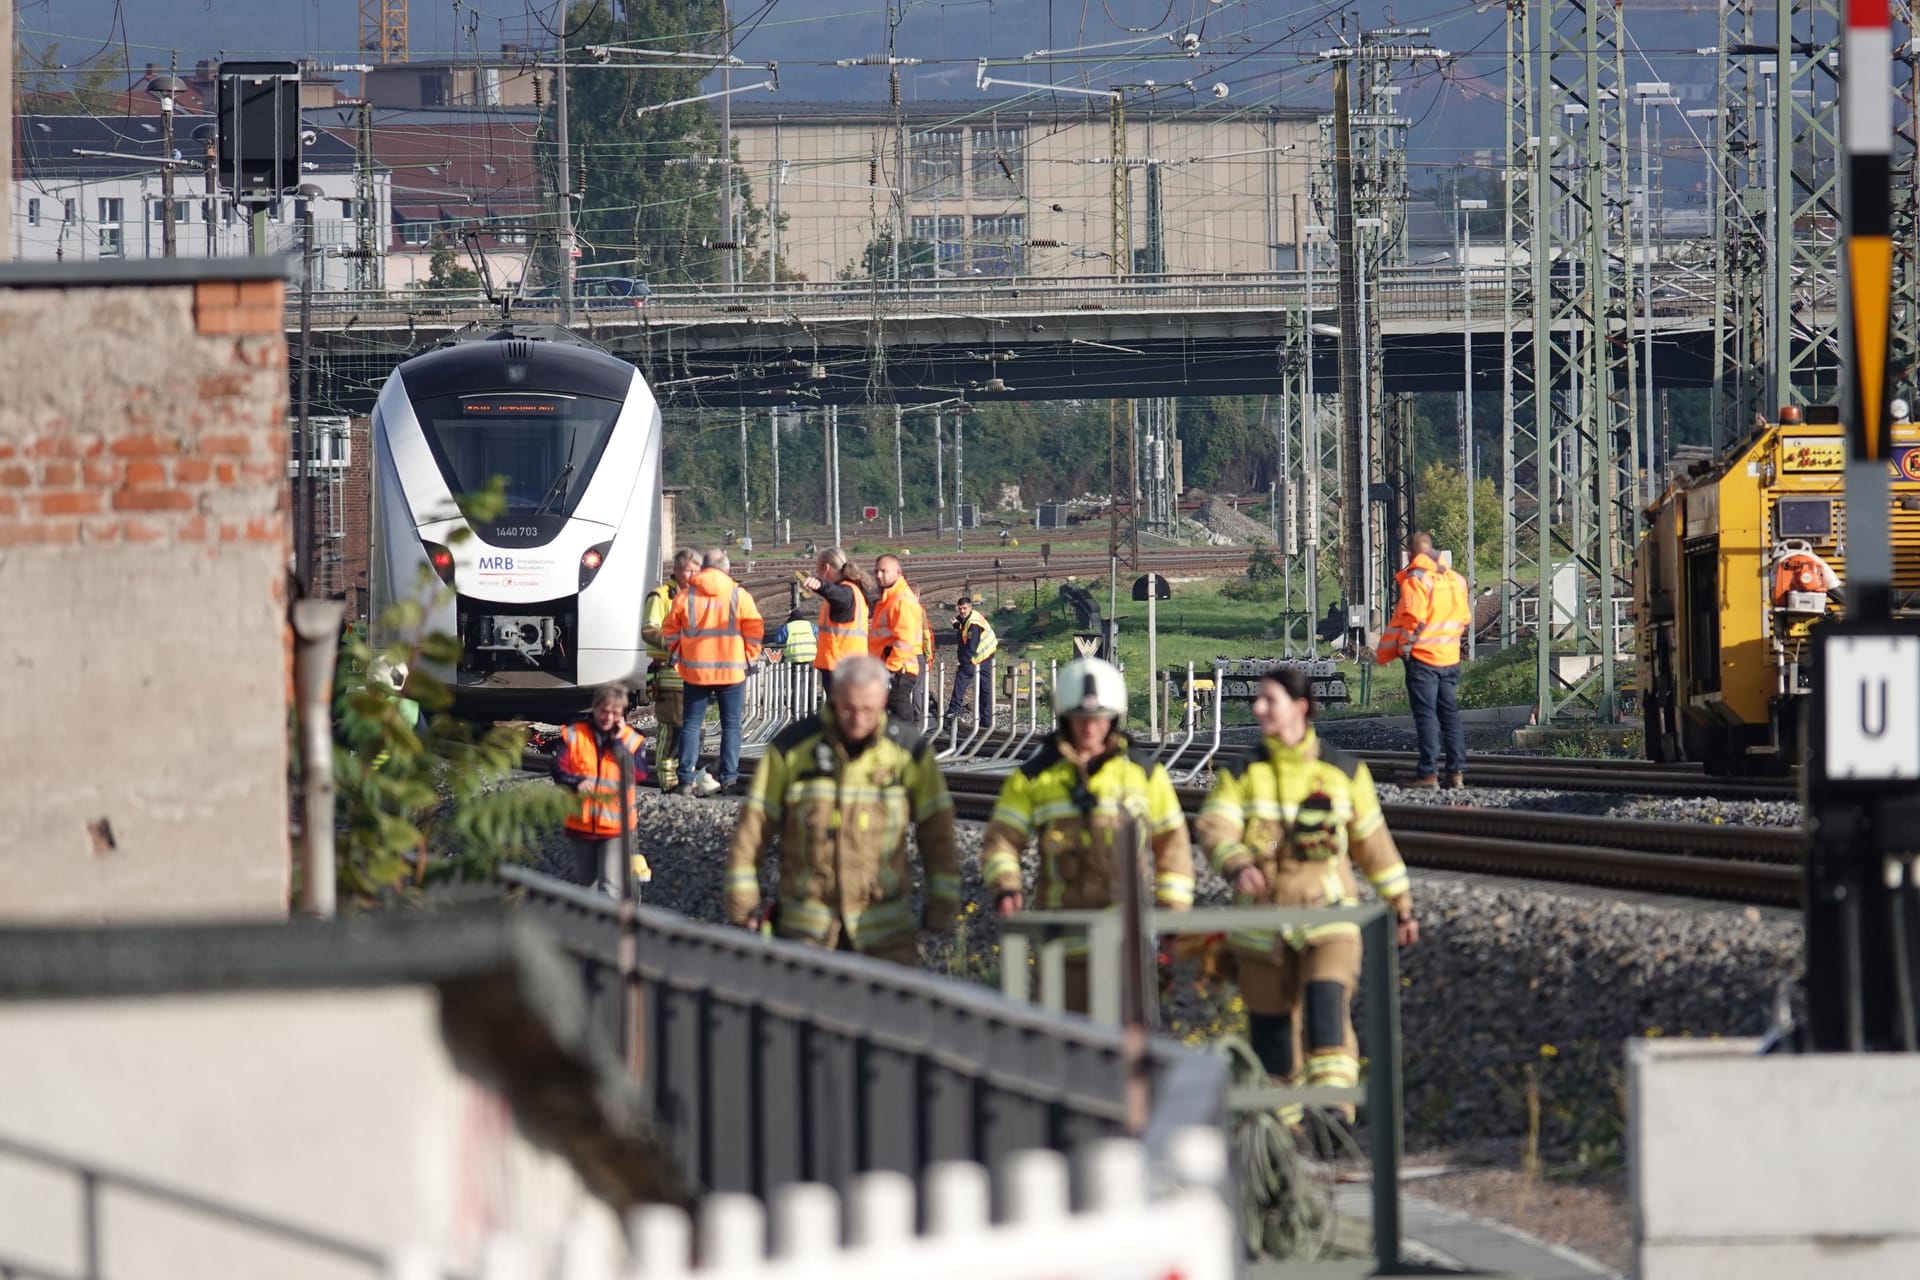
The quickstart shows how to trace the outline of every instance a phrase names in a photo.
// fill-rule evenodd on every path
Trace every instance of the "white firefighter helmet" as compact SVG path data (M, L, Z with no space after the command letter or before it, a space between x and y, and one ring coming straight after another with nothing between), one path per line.
M1096 658L1080 658L1060 669L1055 677L1053 701L1056 718L1079 715L1121 717L1127 713L1128 697L1123 676L1114 665Z
M398 694L404 687L409 675L408 665L403 662L395 662L382 655L373 659L369 666L367 675L369 684Z

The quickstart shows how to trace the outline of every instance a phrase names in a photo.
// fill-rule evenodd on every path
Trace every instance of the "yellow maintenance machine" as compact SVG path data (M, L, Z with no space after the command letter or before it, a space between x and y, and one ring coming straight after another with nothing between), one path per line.
M1799 717L1811 687L1809 630L1841 612L1845 596L1844 437L1832 408L1783 409L1780 422L1758 424L1750 437L1713 460L1696 463L1649 507L1634 566L1637 685L1645 719L1647 756L1659 762L1698 761L1715 774L1781 773L1800 762ZM1899 615L1920 611L1920 430L1897 411L1892 450L1894 606Z

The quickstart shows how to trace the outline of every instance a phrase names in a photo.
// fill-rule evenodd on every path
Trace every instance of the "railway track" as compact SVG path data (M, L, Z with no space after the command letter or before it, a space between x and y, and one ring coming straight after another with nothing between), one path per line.
M1653 822L1500 809L1386 803L1382 807L1404 857L1411 866L1552 881L1779 907L1797 906L1801 891L1801 834L1797 829ZM1002 779L985 774L952 774L948 779L961 818L986 821ZM1198 788L1179 788L1182 804L1189 816L1197 812L1205 793Z
M1469 756L1467 776L1472 786L1622 793L1667 797L1709 797L1727 800L1796 800L1796 783L1791 778L1725 778L1708 775L1697 766L1673 766L1632 759L1606 760L1482 753ZM1376 780L1403 783L1412 779L1417 754L1410 751L1365 750L1352 753L1366 761Z

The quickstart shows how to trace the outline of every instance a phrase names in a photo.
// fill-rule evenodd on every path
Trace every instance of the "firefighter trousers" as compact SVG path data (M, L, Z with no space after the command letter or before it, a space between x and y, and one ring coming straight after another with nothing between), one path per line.
M654 694L654 709L658 727L653 743L655 772L662 790L670 790L677 785L684 706L682 688L658 688Z
M1249 1040L1276 1082L1353 1088L1359 1081L1358 1045L1349 1011L1361 968L1362 946L1357 929L1315 939L1297 949L1279 938L1268 952L1235 947L1241 991L1249 1013ZM1336 1109L1351 1121L1355 1109L1347 1104Z

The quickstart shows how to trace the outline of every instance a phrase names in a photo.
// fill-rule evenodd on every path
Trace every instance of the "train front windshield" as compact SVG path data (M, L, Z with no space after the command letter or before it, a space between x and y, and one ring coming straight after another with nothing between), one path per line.
M515 395L444 396L415 401L415 411L433 455L453 495L469 495L483 491L494 476L504 477L509 514L570 516L602 454L621 409L620 402L584 396L532 393Z

